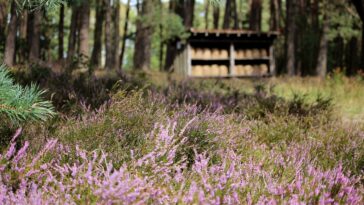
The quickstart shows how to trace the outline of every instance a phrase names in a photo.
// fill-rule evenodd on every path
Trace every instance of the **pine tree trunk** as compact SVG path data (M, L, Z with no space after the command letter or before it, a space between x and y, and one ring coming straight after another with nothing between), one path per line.
M159 47L159 70L162 71L163 69L164 50L164 45L165 43L163 37L163 33L164 29L163 24L160 24L159 27L159 40L160 38ZM159 0L158 5L160 9L160 15L163 16L163 11L164 13L163 6L162 0Z
M79 9L79 7L73 5L72 10L71 23L70 28L70 32L69 36L68 45L67 60L69 64L72 63L72 58L73 60L76 50L77 44L78 32L77 28L78 28Z
M319 32L319 0L313 0L313 2L311 8L311 17L312 25L313 29L317 32Z
M103 0L96 0L96 18L95 25L94 38L94 42L91 60L91 65L94 67L100 67L101 63L102 42L103 27L104 21L104 12L105 14L104 4Z
M205 0L205 17L204 15L205 21L205 28L206 30L209 29L209 14L210 2L209 0Z
M41 29L42 11L38 10L32 13L33 16L32 21L32 31L30 44L29 55L29 60L31 63L35 63L39 60L40 56L40 43Z
M231 1L233 2L233 11L232 15L233 13L234 25L234 29L238 29L239 27L239 20L237 8L238 10L238 8L236 0Z
M361 71L364 71L364 20L362 23L362 27L361 42L361 54L360 52L361 59L361 63L360 61L361 67Z
M113 18L113 69L116 69L119 64L119 60L120 42L120 3L116 1L113 15L114 13Z
M361 66L363 71L364 69L364 37L364 1L362 0L351 0L351 1L355 7L360 18L362 22L362 34L361 51Z
M358 52L359 52L358 47L358 41L357 37L352 37L346 46L345 53L345 64L348 76L355 75L357 71L355 67L357 62Z
M128 28L130 12L130 6L131 0L128 0L127 3L126 13L124 26L123 33L122 46L120 56L119 63L119 67L121 71L123 68L123 63L125 52L127 36L128 32Z
M64 49L64 24L65 10L65 6L62 4L60 7L59 21L58 30L58 59L61 60L63 59Z
M164 70L166 71L170 71L172 67L174 60L175 57L177 53L177 51L175 39L171 39L167 44L166 59L165 57ZM184 3L181 1L170 1L169 10L174 13L181 17L184 21L184 16L185 12Z
M188 29L192 27L193 27L194 16L195 0L185 0L184 13L184 23L186 28Z
M270 15L271 13L270 20L270 30L273 31L277 31L279 30L280 12L281 12L279 8L279 1L281 0L270 0Z
M111 0L106 0L105 3L106 8L105 17L105 47L106 53L105 64L105 68L109 70L113 68L113 46L112 39L113 35L112 28L112 9Z
M220 7L218 5L214 5L213 10L213 25L214 29L218 29L219 28L220 12Z
M223 29L228 29L230 27L231 11L231 1L233 0L226 0L225 9L224 19L223 24Z
M327 70L327 62L328 44L327 34L329 31L329 22L328 15L326 14L324 14L323 19L323 26L321 35L319 52L317 62L316 72L319 77L323 78L326 76Z
M5 31L7 20L7 14L8 16L7 7L7 3L9 2L5 1L0 1L0 45L4 44L3 43L4 38L5 40Z
M286 63L287 71L289 76L294 76L296 71L295 66L295 48L296 28L296 16L295 18L296 12L296 7L295 2L297 0L287 0L286 3L287 8L286 25Z
M252 0L250 14L250 30L255 31L261 31L262 15L262 4L261 0Z
M154 28L148 22L139 20L138 18L137 23L135 44L134 61L133 59L135 69L140 70L146 70L150 69L151 63L151 51L152 37L154 30ZM154 10L154 6L158 4L159 3L155 0L146 0L148 1L143 1L141 11L141 16L145 18L147 18L151 15Z
M226 29L231 28L231 22L232 18L234 20L234 24L233 28L236 29L238 28L238 20L237 11L236 0L228 0L226 1L225 12L223 24L223 29Z
M21 63L25 63L25 62L28 58L27 59L27 54L28 48L27 44L28 18L29 15L27 11L25 9L18 17L20 22L19 25L19 41L20 43L18 44L19 52L17 52L18 54L18 61Z
M90 56L89 47L89 34L90 14L90 8L89 1L83 1L82 5L81 6L80 22L79 33L79 53L81 58L81 62L85 62L85 61L89 60L89 54Z
M6 38L5 48L4 57L4 63L9 66L13 66L14 64L15 53L16 45L17 24L18 18L16 12L16 6L15 1L12 1L11 8L11 16L10 21L8 25L8 30Z

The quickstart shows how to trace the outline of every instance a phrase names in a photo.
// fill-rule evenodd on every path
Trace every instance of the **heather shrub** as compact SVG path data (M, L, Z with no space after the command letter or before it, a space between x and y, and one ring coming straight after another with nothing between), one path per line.
M139 89L125 85L118 85L120 90L108 93L110 98L100 106L91 106L86 103L78 103L77 112L62 114L52 122L41 125L31 123L23 132L23 141L16 146L10 141L10 148L0 155L0 166L3 170L0 174L0 204L45 204L49 203L70 204L270 204L363 204L363 182L364 146L363 123L343 122L334 112L334 99L326 97L301 95L291 98L280 97L265 86L258 86L250 92L235 89L224 82L209 82L194 82L176 83L167 88L152 85Z
M65 162L61 159L70 154L70 150L53 140L49 141L43 150L29 163L25 159L28 142L17 153L11 146L5 155L1 155L1 168L4 170L4 163L10 165L13 175L9 176L9 171L2 171L0 175L0 203L5 204L19 203L25 204L64 203L70 204L81 203L111 204L116 203L133 204L137 203L180 204L273 204L292 204L299 203L322 204L335 202L342 204L361 204L363 200L362 194L363 188L356 177L349 177L340 164L326 171L312 161L315 157L311 156L308 149L311 145L294 144L284 152L259 145L255 145L252 149L262 149L267 153L267 157L257 160L242 158L238 153L231 149L220 150L221 161L217 163L210 163L211 159L206 153L199 153L195 150L195 158L190 169L186 169L187 163L187 156L177 157L177 149L185 143L184 132L192 125L192 121L186 124L178 125L185 128L180 133L176 132L178 121L174 121L164 124L159 124L146 137L154 148L137 157L131 150L131 160L116 169L105 153L98 151L88 152L76 147L75 154L71 154L73 163ZM44 163L40 160L45 153L50 151L58 154L51 161ZM19 186L15 187L8 182L14 175Z

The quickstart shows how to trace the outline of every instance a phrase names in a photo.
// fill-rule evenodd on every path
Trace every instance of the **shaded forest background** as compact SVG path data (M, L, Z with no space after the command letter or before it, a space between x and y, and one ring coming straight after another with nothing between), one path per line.
M112 71L119 73L130 70L150 70L173 71L172 63L176 52L175 39L188 38L188 28L207 29L241 29L259 32L278 31L280 36L275 45L278 73L293 76L323 76L334 70L341 70L348 75L361 74L364 67L364 37L363 33L364 7L362 1L352 0L339 0L333 1L321 0L237 0L216 1L206 0L173 0L169 1L155 0L90 0L74 0L64 1L51 9L33 8L31 4L24 10L22 2L28 1L10 1L0 0L0 57L7 66L28 66L48 68L56 72L69 73L79 70L90 73L101 70Z

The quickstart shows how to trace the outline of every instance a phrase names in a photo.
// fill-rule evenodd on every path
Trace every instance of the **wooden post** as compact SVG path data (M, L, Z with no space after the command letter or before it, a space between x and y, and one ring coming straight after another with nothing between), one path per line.
M271 45L269 49L269 54L270 62L269 71L270 75L275 76L276 74L276 67L275 63L274 50L273 45Z
M231 76L235 76L235 52L234 45L232 42L230 45L230 62L229 75Z
M186 52L187 56L187 75L190 76L192 75L192 67L191 52L191 47L190 43L187 43L187 49L186 47L187 51L186 49L187 54Z

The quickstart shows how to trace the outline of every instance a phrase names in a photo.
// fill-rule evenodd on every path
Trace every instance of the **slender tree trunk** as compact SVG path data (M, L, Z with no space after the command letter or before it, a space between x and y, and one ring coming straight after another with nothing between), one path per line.
M105 43L106 57L105 68L109 70L113 68L113 47L112 38L113 34L112 29L112 9L111 0L106 0L105 3L106 8L105 17Z
M344 39L341 37L339 36L335 38L333 44L335 49L333 49L333 66L334 68L338 68L342 69L344 68L343 59L344 55L345 57L344 48L345 50L344 43Z
M220 12L220 7L218 5L214 5L213 8L213 25L214 29L218 29L219 28Z
M361 54L360 52L361 56L361 63L360 61L361 66L361 70L364 71L364 20L362 23L362 27L361 42Z
M136 37L135 41L134 64L135 69L139 70L144 69L142 70L147 70L150 68L151 58L151 45L152 37L154 30L153 26L149 23L145 21L140 21L142 20L138 19L137 24ZM155 0L146 0L148 1L143 1L141 11L141 16L147 18L154 12L154 8L153 7L159 3Z
M140 0L136 0L136 6L137 14L139 15L141 11L141 5Z
M160 40L159 45L159 70L162 71L163 69L164 50L164 45L165 43L163 37L163 33L164 29L163 24L160 24L159 27L159 36ZM158 5L160 8L160 15L163 16L163 12L164 12L163 8L163 4L161 0L158 1L159 5Z
M358 41L357 37L352 37L346 46L345 53L345 62L347 73L350 76L356 74L357 71L355 67L357 62L358 54L359 50L358 49Z
M364 69L364 37L364 1L362 0L351 0L351 1L355 7L360 18L362 22L362 34L361 51L361 66L363 71Z
M262 1L260 0L252 0L251 6L250 17L250 30L257 31L261 31L262 15Z
M193 27L194 16L195 0L185 0L184 13L184 23L186 28L190 28Z
M116 2L115 1L113 5L111 5L112 2L108 0L106 5L106 12L105 33L106 57L106 61L105 68L110 70L111 69L115 69L118 64L119 66L119 55L120 33L119 29L120 13L120 4Z
M72 57L73 59L76 52L77 42L78 41L76 41L78 37L78 29L77 31L78 25L79 11L79 7L75 6L72 7L72 12L71 21L69 38L68 43L68 48L67 59L68 63L72 63Z
M230 27L231 11L232 10L231 6L232 6L231 4L232 0L226 0L225 9L224 19L223 24L223 29L228 29Z
M226 0L225 13L224 17L223 28L226 29L231 28L231 22L232 18L234 20L234 24L233 28L236 29L238 28L238 20L237 11L236 0Z
M209 29L209 14L210 2L209 0L205 0L205 17L204 15L205 19L205 28L206 30Z
M7 9L7 5L8 1L5 1L1 0L0 3L0 45L4 44L3 43L4 38L5 40L5 31L7 20L7 16L8 14Z
M89 47L89 34L90 14L90 8L89 1L83 1L82 5L81 6L80 22L79 29L79 52L81 59L82 62L89 60L89 54L90 56Z
M126 43L128 32L128 28L130 12L130 6L131 0L128 0L127 3L126 13L124 26L123 33L122 46L120 56L119 63L119 67L121 71L123 68L123 62L125 53Z
M316 72L319 77L323 78L326 76L327 70L327 59L328 47L328 43L327 34L329 30L329 22L328 15L326 14L324 14L323 21L323 25L320 42L320 47L317 62Z
M279 4L279 0L270 0L270 9L271 13L270 20L270 30L273 31L278 31L279 29L280 15Z
M289 77L290 76L294 76L296 71L295 66L295 48L296 28L296 16L295 18L296 12L296 4L295 0L287 0L286 3L287 8L286 27L286 65Z
M308 0L298 0L296 6L297 4L296 24L298 24L297 29L299 29L299 32L297 32L295 40L296 59L296 69L295 74L299 76L300 76L304 75L308 73L307 70L309 63L312 59L307 56L309 55L304 55L304 53L308 51L307 47L307 43L305 41L305 36L310 35L308 29L307 29L309 25L307 17L309 16L307 12L306 13ZM318 59L314 59L315 61Z
M19 25L19 39L18 48L19 52L17 52L18 54L18 61L21 63L25 63L25 62L27 59L27 53L28 49L27 42L27 34L28 28L27 30L28 24L28 17L29 15L27 11L26 10L21 13L21 16L18 16L20 22Z
M233 0L233 13L234 25L234 29L238 29L239 28L239 24L238 9L237 11L238 7L237 4L237 0Z
M315 32L319 32L319 0L313 0L311 8L311 16L312 26L315 31Z
M42 11L38 10L33 13L32 31L29 54L29 60L31 63L35 63L39 60L40 56L40 43L41 29Z
M64 22L65 10L65 6L62 4L60 7L59 21L58 30L58 59L61 60L63 59L64 49Z
M104 15L105 11L104 6L104 2L99 0L96 0L96 19L95 23L94 40L93 50L92 52L91 63L92 67L99 67L101 64L102 41L103 28L104 20Z
M12 1L11 8L11 16L10 21L8 25L8 30L6 38L5 50L4 55L4 63L9 66L13 66L14 65L14 61L16 44L16 40L17 24L18 18L16 12L16 6L15 1Z
M164 70L169 72L172 67L174 59L177 53L177 51L175 39L170 39L167 43L167 48L165 61L164 66ZM181 17L183 20L185 11L184 4L182 1L170 1L169 10L174 13Z

